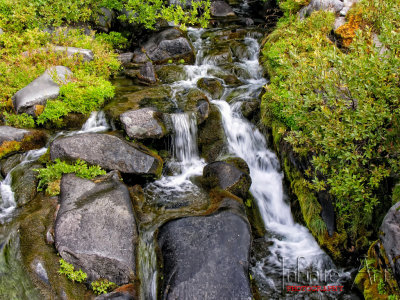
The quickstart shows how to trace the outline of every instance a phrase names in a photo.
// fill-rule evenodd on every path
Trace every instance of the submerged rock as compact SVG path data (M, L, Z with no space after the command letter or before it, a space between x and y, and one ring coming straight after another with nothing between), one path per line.
M55 225L55 245L62 258L87 273L89 281L105 278L119 285L126 283L133 279L135 272L135 247L138 237L134 213L128 189L121 181L116 171L94 181L77 177L73 174L63 175L61 182L60 205Z
M161 64L170 60L175 61L183 59L185 62L190 63L194 62L194 51L192 46L181 30L174 28L170 28L155 34L142 46L143 51L139 49L135 50L132 62L139 63L146 63L149 59L156 64Z
M179 219L168 222L159 229L158 242L162 254L163 264L163 272L162 299L252 299L248 275L248 266L251 235L249 224L244 218L230 210L223 210L209 216L189 217ZM225 202L236 201L232 199L224 199Z
M73 161L80 159L86 161L90 164L99 166L107 170L117 170L124 174L129 176L138 175L146 175L154 177L160 176L163 163L161 159L145 149L114 136L106 134L90 133L86 133L57 139L51 144L50 151L51 160L54 160L58 158L62 160Z
M213 78L201 78L197 83L197 87L209 93L213 99L218 99L222 96L224 89L220 80Z
M400 256L400 202L394 205L388 212L385 217L380 228L380 238L384 247L391 267L393 271L393 274L399 284L400 282L400 262L398 259Z
M234 165L235 162L229 163L221 161L216 161L209 164L204 167L203 172L203 180L205 185L209 188L213 188L218 187L244 199L245 199L251 185L251 178L250 178L247 164L244 161L237 158L237 160L240 160L239 165L243 168L239 168Z
M31 115L35 115L35 105L45 105L48 99L56 99L59 95L60 90L60 86L58 82L63 82L65 83L69 81L69 77L73 75L69 68L62 66L56 66L48 69L39 77L33 81L28 85L22 89L17 92L12 98L14 107L17 113L27 113Z
M166 135L166 131L165 126L162 122L162 114L150 108L144 108L137 110L131 110L124 113L120 115L120 120L123 126L125 131L130 138L138 139L155 138L160 138Z

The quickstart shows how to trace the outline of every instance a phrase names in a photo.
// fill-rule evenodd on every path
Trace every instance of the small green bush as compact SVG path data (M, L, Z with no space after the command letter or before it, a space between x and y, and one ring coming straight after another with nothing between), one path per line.
M38 173L39 182L37 189L39 191L43 191L46 187L46 191L48 194L53 196L59 193L59 189L53 187L50 183L56 182L60 180L63 174L70 173L75 173L79 177L89 179L91 179L97 176L106 174L106 171L102 169L98 166L88 166L84 161L78 160L72 165L58 159L56 159L53 163L49 163L46 168L39 169L35 169Z
M111 291L117 287L118 286L114 283L105 279L98 279L100 280L93 281L91 284L92 289L97 295L104 294L105 294Z
M35 127L35 123L33 117L25 113L18 115L13 114L5 112L4 114L6 125L12 126L20 128L33 128Z
M64 259L60 259L59 261L60 265L60 270L59 268L58 273L64 275L69 279L74 282L76 282L75 281L79 283L84 282L87 278L87 274L85 273L80 269L77 271L74 270L74 266L71 264L67 263Z
M100 33L96 34L96 39L103 41L109 44L114 48L119 49L125 49L128 45L128 39L118 32L111 32L107 34L105 33Z

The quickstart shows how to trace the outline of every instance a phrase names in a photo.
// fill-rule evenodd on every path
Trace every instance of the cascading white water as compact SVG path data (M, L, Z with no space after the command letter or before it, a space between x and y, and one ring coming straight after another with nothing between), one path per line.
M0 205L0 223L6 222L10 216L11 216L17 205L14 198L14 193L12 190L12 180L13 172L16 168L29 163L35 161L47 151L46 147L36 150L31 150L24 154L20 163L11 170L9 172L4 180L0 182L0 191L2 202Z
M198 159L197 139L197 125L195 116L192 114L181 113L179 114L172 114L171 117L174 128L174 136L173 151L175 159L184 164L190 163L194 160Z
M110 126L107 121L105 115L104 111L93 111L88 119L82 127L82 128L79 133L88 132L97 132L106 131L110 129Z

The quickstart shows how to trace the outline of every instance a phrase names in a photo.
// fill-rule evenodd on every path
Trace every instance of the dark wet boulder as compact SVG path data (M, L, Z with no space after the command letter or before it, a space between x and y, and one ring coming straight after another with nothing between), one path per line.
M63 66L56 66L48 69L39 77L33 81L28 85L22 89L17 92L12 98L14 107L17 113L27 113L33 115L35 114L35 105L45 105L48 99L56 99L59 95L60 87L58 82L62 82L66 83L72 75L71 69Z
M192 46L182 31L175 28L170 28L153 35L141 48L134 51L133 62L138 63L145 63L150 59L153 63L158 64L166 63L170 60L176 62L183 59L185 62L190 63L194 62L194 51Z
M393 206L389 210L384 219L380 228L380 238L384 247L391 267L393 271L393 275L400 284L400 262L398 258L400 257L400 201Z
M163 272L162 299L168 299L244 299L248 300L252 299L248 273L248 265L251 240L251 234L248 222L239 215L229 210L224 210L208 216L194 217L188 217L170 221L161 227L158 234L158 242L163 261Z
M31 163L27 164L23 164L18 166L13 170L12 175L12 188L14 192L14 196L18 207L20 207L24 205L30 201L36 196L37 192L37 186L38 182L37 175L38 173L33 170L42 168L42 165L35 163Z
M312 12L321 10L330 11L336 13L340 12L343 9L344 5L342 1L338 0L311 0L311 2L306 6L301 9L299 13L300 14L300 18L304 18L309 16Z
M203 170L203 181L205 186L211 189L217 187L230 192L233 194L242 198L245 198L250 187L251 183L251 179L249 175L247 164L244 161L240 164L247 167L247 169L242 167L241 169L237 167L232 163L228 163L223 161L215 161L205 166Z
M211 4L210 8L211 16L214 17L234 17L236 16L229 4L228 4L224 1L218 0L216 1L212 1Z
M116 121L119 121L119 116L123 113L129 110L142 108L149 107L153 108L161 112L173 112L175 109L175 105L171 99L172 95L171 88L167 86L155 86L157 87L148 88L132 92L133 93L126 93L121 97L117 97L107 105L104 109L105 112L108 117Z
M222 117L220 112L215 105L211 105L209 114L207 119L199 126L198 137L198 144L201 155L208 162L216 161L218 157L227 152L226 136L224 130L222 122Z
M126 141L115 136L107 134L87 133L57 139L51 144L50 151L51 160L59 159L69 161L74 161L80 159L85 161L93 165L98 165L107 170L117 170L129 177L137 175L155 177L160 176L163 163L160 157L155 155L143 147Z
M238 86L243 84L238 78L237 76L230 74L217 74L216 77L218 77L224 80L225 84L231 86Z
M197 119L197 124L203 123L208 117L210 110L210 104L207 96L203 92L198 89L191 89L186 93L181 94L177 98L179 107L186 112L195 112Z
M259 101L255 100L250 100L252 101L244 101L241 106L241 111L243 116L248 119L250 120L251 119L259 113L260 109L260 105Z
M187 76L186 72L183 65L163 65L163 66L158 67L156 72L159 79L160 80L164 83L170 84L171 83L175 83L173 82L184 80Z
M213 99L218 99L222 96L224 89L220 80L213 78L200 78L197 83L197 87L205 91L210 94Z
M153 64L151 62L147 62L141 66L139 70L139 72L137 76L140 82L144 84L155 84L157 81L157 79Z
M133 208L128 189L121 181L116 171L105 176L91 180L79 178L73 174L63 175L61 182L60 205L55 224L55 245L62 258L71 263L77 268L81 268L88 276L89 281L105 278L119 285L130 282L135 277L135 248L138 240L138 236Z
M5 159L3 159L0 163L0 172L5 178L9 172L21 162L22 158L22 154L15 154Z
M20 129L8 126L0 126L0 159L11 155L18 152L25 152L31 150L40 148L44 146L47 140L47 135L44 131L36 130L28 130Z
M217 65L219 66L228 63L232 63L232 52L228 44L227 43L223 43L223 44L216 45L204 51L203 63Z
M137 110L131 110L124 113L120 115L120 120L123 127L126 133L130 138L139 139L155 138L157 139L162 137L166 135L167 131L162 121L162 114L153 109L149 108L145 108Z
M120 61L122 65L125 65L130 63L133 57L133 52L125 52L127 53L122 53L118 56L118 60Z

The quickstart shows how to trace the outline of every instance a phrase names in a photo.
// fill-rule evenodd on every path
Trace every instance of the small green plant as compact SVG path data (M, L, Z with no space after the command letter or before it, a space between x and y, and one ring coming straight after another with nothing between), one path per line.
M33 128L35 127L35 123L33 117L25 113L18 115L12 114L5 112L4 113L4 114L6 125L12 126L20 128Z
M56 159L54 163L49 163L46 168L40 169L35 169L38 173L39 182L37 190L42 192L45 187L47 193L52 196L59 194L59 188L56 187L59 186L59 181L61 178L62 174L69 173L75 173L78 177L90 179L100 175L105 175L106 171L102 169L98 166L88 166L84 161L78 160L72 165L58 159Z
M180 59L179 62L180 64L184 64L185 62L185 60L184 59Z
M250 208L252 207L252 200L251 199L247 199L245 202L245 205Z
M386 294L386 288L385 283L382 277L379 281L377 288L378 289L378 293L381 295Z
M58 271L59 274L66 275L67 278L74 282L76 282L75 281L79 283L84 282L87 278L87 274L85 273L80 269L77 271L74 270L74 266L71 264L67 263L64 259L60 259L59 261L60 265L60 269Z
M128 45L128 39L124 37L121 33L117 32L111 32L107 34L106 33L102 33L96 34L96 39L98 39L101 41L103 41L110 44L113 48L120 49L125 49Z
M105 294L111 291L117 287L118 286L114 283L106 279L99 279L97 280L92 282L91 285L92 289L97 295L104 294Z
M170 58L168 61L168 64L172 64L173 62L172 58L171 60Z

